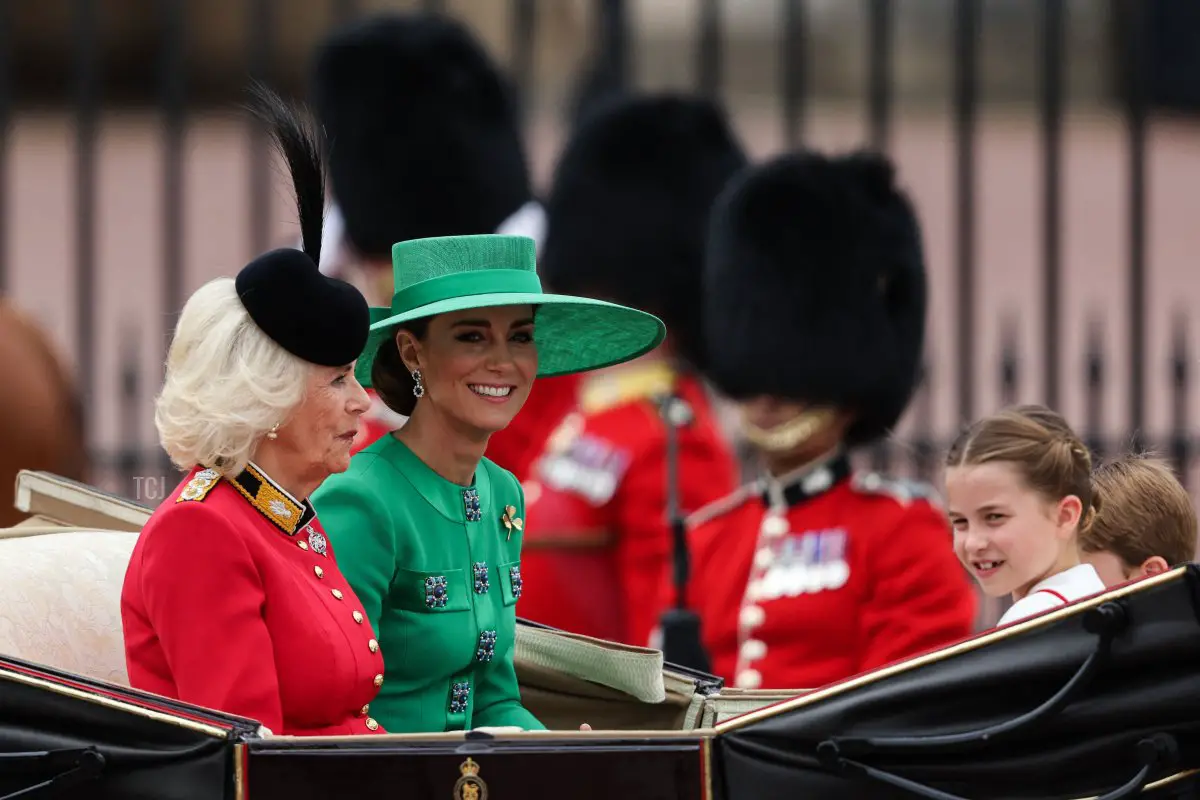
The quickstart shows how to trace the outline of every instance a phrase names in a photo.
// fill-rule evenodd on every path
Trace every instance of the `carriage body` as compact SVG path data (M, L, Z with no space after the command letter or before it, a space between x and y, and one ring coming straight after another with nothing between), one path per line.
M516 664L524 701L552 730L493 735L481 732L357 737L277 737L264 735L259 723L132 690L122 676L119 616L120 567L140 529L138 507L49 476L26 476L18 496L30 518L0 533L0 556L10 580L0 588L0 798L51 780L64 797L203 800L296 799L385 794L419 800L562 796L616 800L749 800L753 798L1092 798L1193 796L1200 773L1200 570L1189 565L832 685L788 692L746 692L726 688L718 678L662 663L661 653L578 637L529 623L519 624Z

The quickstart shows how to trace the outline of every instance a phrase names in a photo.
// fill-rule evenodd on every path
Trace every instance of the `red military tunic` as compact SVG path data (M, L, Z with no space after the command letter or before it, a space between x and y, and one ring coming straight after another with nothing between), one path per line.
M234 481L221 479L215 471L194 469L154 513L137 540L124 581L121 605L128 671L132 687L222 712L253 718L279 735L329 735L383 733L367 709L383 681L383 657L358 599L337 568L333 551L308 501L299 503L252 464Z
M519 616L576 633L643 646L663 610L657 592L659 575L667 566L671 547L667 515L666 429L655 398L673 390L692 410L693 419L678 431L679 503L686 514L732 491L737 486L737 465L718 425L703 386L695 379L679 375L664 361L643 361L589 375L581 382L575 405L544 444L543 451L525 485L526 511L522 566L524 591L516 610Z
M495 433L490 437L486 452L487 458L511 472L522 482L528 478L550 435L568 414L576 408L582 376L577 373L536 380L523 407L506 428Z
M738 688L813 689L952 642L972 634L976 608L976 594L953 552L947 518L917 485L892 482L872 473L853 473L844 455L778 484L755 483L696 514L690 521L689 542L693 562L688 601L701 617L703 638L717 674Z

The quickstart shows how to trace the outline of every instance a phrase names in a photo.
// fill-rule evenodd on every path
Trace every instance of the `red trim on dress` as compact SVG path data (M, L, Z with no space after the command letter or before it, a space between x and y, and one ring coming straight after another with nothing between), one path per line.
M1066 597L1057 591L1052 589L1040 589L1035 593L1046 593L1052 595L1061 601L1064 605L1069 603Z

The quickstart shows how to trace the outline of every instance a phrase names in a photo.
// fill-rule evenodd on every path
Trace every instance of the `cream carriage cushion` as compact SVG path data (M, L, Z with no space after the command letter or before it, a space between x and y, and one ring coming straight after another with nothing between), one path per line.
M128 685L120 611L120 596L125 573L138 534L134 532L53 527L16 527L0 531L0 564L4 568L0 585L0 653L66 671L122 685Z

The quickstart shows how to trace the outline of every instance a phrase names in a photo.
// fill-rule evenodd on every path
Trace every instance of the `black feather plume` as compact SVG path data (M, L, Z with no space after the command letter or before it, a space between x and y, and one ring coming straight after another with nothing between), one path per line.
M249 111L265 125L276 147L286 160L295 193L303 250L315 264L319 264L325 200L325 172L319 135L306 108L289 104L265 84L256 80L250 84L251 102L248 106Z

